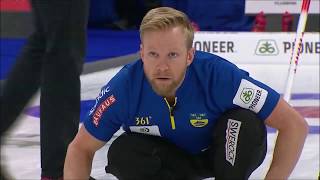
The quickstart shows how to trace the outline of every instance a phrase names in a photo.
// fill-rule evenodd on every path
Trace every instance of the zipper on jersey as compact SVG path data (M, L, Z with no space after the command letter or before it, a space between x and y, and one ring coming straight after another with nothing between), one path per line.
M172 129L175 130L176 126L175 128L175 124L174 113L173 112L177 102L177 97L175 97L175 100L173 106L170 105L166 98L164 98L169 110L170 116L170 121Z

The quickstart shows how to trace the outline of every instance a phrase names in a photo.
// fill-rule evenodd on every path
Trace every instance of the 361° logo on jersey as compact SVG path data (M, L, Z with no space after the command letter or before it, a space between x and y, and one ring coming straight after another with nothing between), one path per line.
M255 54L261 56L275 56L279 54L279 51L275 40L269 39L263 39L258 41L255 51Z

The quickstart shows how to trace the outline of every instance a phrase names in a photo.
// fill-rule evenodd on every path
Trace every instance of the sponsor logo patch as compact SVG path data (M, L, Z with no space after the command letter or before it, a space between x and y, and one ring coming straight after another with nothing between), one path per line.
M256 113L257 113L260 111L264 104L266 100L268 93L265 89L261 88L247 80L243 79L242 78L240 85L236 94L233 100L233 104L237 105L243 108L251 110Z
M151 135L156 136L161 136L159 129L160 128L156 125L151 125L153 126L131 126L129 127L131 131L131 132L135 132L138 133Z
M106 100L101 103L100 104L94 113L92 117L93 122L96 127L98 127L100 121L103 113L116 101L116 97L115 99L114 95L110 95L112 96L109 96Z
M248 88L244 88L241 93L240 98L245 104L247 104L251 101L254 96L254 89Z
M241 122L236 120L230 119L228 119L226 132L226 136L225 151L226 159L233 167L236 159L236 155L238 136L240 131L241 123Z
M91 109L89 113L90 116L93 112L94 112L99 101L106 93L110 91L110 86L108 86L101 90L100 94L99 92L99 95L96 99L95 104Z

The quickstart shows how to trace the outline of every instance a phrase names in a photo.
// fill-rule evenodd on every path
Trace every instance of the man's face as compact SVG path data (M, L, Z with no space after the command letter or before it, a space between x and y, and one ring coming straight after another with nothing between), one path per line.
M184 34L180 27L176 27L161 31L149 32L145 32L142 38L142 43L140 47L140 53L143 64L144 71L146 76L154 91L159 95L165 97L171 97L175 96L175 92L182 83L184 79L187 67L191 64L194 56L194 48L188 49L186 43L186 39Z

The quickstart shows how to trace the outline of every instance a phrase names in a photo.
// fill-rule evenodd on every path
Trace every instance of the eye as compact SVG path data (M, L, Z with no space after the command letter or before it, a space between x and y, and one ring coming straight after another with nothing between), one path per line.
M178 53L175 52L171 52L168 54L169 58L174 58L178 57Z
M152 51L148 53L149 58L150 57L155 57L153 58L158 57L158 54L156 52L152 52Z

